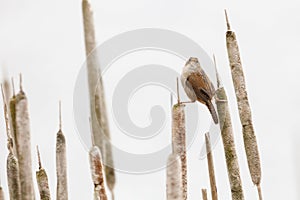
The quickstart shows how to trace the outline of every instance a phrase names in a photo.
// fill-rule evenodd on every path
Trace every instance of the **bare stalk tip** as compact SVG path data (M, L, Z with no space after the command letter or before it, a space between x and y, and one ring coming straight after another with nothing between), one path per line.
M62 128L62 122L61 109L61 101L59 101L59 129L61 132Z
M3 86L1 83L1 90L3 101L4 104L6 104L4 93Z
M227 11L225 8L224 12L225 10L225 15L227 27L228 32L230 29L231 31L231 29L228 16Z
M213 54L213 59L215 70L217 81L217 87L219 88L221 86L221 82L217 67L216 61L215 54Z
M176 80L177 88L177 96L178 106L180 104L180 100L179 87L179 83L178 76Z
M170 95L170 105L172 111L173 103L173 96L171 92Z
M19 74L19 78L20 84L19 82L20 86L20 91L23 91L22 78L22 73Z
M43 168L42 167L40 155L39 148L37 144L36 148L37 150L37 154L38 160L39 170Z
M13 91L13 96L15 96L15 92L14 81L13 76L11 79Z

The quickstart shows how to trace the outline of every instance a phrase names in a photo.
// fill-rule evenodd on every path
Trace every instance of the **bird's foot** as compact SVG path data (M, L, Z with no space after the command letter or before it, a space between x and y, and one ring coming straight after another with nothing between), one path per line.
M224 103L229 102L227 100L216 98L218 97L214 97L216 102L219 102Z
M179 102L179 104L183 104L194 103L196 101L187 101L183 102Z

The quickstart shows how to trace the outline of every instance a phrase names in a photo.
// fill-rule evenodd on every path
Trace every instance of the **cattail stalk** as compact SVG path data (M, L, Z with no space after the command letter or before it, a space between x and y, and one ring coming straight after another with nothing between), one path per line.
M15 145L18 143L17 138L18 140L16 132L17 131L16 126L16 97L14 85L14 81L12 78L12 84L13 94L9 101L9 109L8 109L10 114L9 117L10 125L12 133L11 134L13 139L14 147L14 153L17 157L18 155L18 145Z
M220 127L223 144L224 150L227 169L228 176L230 184L232 200L244 200L244 197L240 172L238 160L234 138L232 125L230 113L227 100L227 96L225 90L223 86L221 86L221 81L218 74L216 65L215 56L214 59L216 73L218 90L217 88L215 96L218 100L216 101Z
M84 26L85 42L87 61L87 67L90 101L91 118L92 126L92 132L94 143L98 146L102 153L105 166L105 174L107 182L108 187L112 193L112 197L114 197L113 191L115 184L115 174L113 166L112 148L110 142L110 134L105 101L104 94L104 89L97 56L97 53L92 53L93 50L96 50L96 44L93 14L90 4L88 0L83 0L82 3L83 18Z
M35 196L33 182L32 171L31 144L30 127L30 123L28 109L28 101L26 96L22 88L22 79L20 75L20 92L16 96L15 105L16 133L15 131L16 136L17 156L19 164L20 179L21 185L21 192L22 200L31 200L35 199Z
M21 200L21 189L19 175L19 166L18 161L14 154L13 149L13 139L12 139L10 130L8 114L6 101L7 99L5 95L4 96L5 90L5 88L3 89L1 84L1 88L4 106L4 115L6 128L7 138L7 146L9 153L7 157L7 178L8 182L9 194L11 200Z
M94 199L105 200L107 200L108 199L106 194L104 178L103 173L103 166L100 151L98 147L96 146L94 146L90 149L89 154L90 162L90 166L92 178L94 185Z
M172 113L172 145L173 153L179 156L180 156L181 162L182 168L181 166L182 172L182 184L183 196L183 200L187 200L187 169L186 148L186 137L185 116L185 105L181 103L180 102L179 94L178 89L178 78L177 80L177 88L178 102L177 104L173 106Z
M212 151L211 146L209 133L206 133L205 136L206 147L207 155L207 160L209 173L211 189L212 200L218 200L217 189L216 185L216 181L214 167Z
M62 131L61 109L61 103L59 103L59 130L56 137L56 169L57 181L57 185L56 190L57 188L56 199L59 200L67 200L68 198L68 192L67 173L67 167L66 148L66 140L64 135Z
M39 170L37 171L36 172L36 177L41 200L49 200L51 199L50 194L49 186L48 181L48 177L46 171L42 167L41 161L40 154L38 147L37 148L38 162L39 166Z
M9 81L6 77L3 82L3 91L6 104L8 102L9 102L11 95L11 90ZM9 114L9 107L7 107L8 112Z
M182 176L181 161L180 157L176 154L172 154L168 157L167 168L167 200L181 200L183 199L182 180Z
M18 161L13 152L9 152L8 156L7 157L7 177L8 185L10 200L21 200L21 189L19 173L19 166Z
M208 200L207 191L206 189L202 189L202 199L204 200Z
M226 11L225 12L226 16L227 28L228 29L226 33L227 49L231 71L234 86L237 100L240 120L243 128L243 132L244 144L247 157L248 165L253 183L256 185L258 190L260 199L262 198L260 187L261 179L261 168L260 159L256 137L252 121L252 117L246 89L246 85L245 78L242 66L240 54L238 45L235 33L231 30L228 18Z

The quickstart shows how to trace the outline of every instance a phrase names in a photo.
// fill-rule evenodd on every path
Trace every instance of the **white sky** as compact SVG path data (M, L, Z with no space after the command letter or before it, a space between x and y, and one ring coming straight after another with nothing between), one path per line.
M262 188L265 199L299 199L297 192L299 185L296 162L299 168L299 153L300 137L296 135L299 131L298 115L300 98L298 90L300 82L299 76L300 26L300 2L295 0L283 1L218 1L174 0L158 1L134 0L122 1L113 0L109 1L93 1L98 43L100 44L113 36L123 32L140 28L163 28L179 32L199 43L210 55L214 52L217 56L219 69L229 96L236 141L246 199L257 199L256 190L251 181L247 168L241 132L225 46L225 25L223 8L228 9L232 27L237 33L245 71L249 95L262 162ZM37 169L35 147L37 143L40 147L43 165L48 173L52 198L55 198L55 135L58 129L58 100L62 99L63 111L63 129L67 139L69 187L69 199L92 199L93 185L91 181L87 153L81 143L75 128L72 107L74 86L77 75L85 57L81 7L81 1L64 0L40 1L35 0L19 1L0 1L0 65L6 67L11 75L15 77L22 71L25 90L29 100L32 136L33 171ZM165 199L165 170L150 174L136 175L117 173L116 199ZM207 173L206 160L198 160L200 146L204 138L203 134L199 134L189 152L189 199L200 199L201 187L209 188ZM214 158L216 168L217 184L220 199L230 199L230 194L221 141L215 148ZM7 155L5 131L1 107L0 128L0 174L2 185L7 193L5 168ZM147 117L135 112L138 108L133 110L130 116L138 115L136 123L147 124ZM127 151L140 151L138 147ZM114 67L123 64L121 59ZM111 120L111 129L116 130ZM164 103L168 103L169 99L163 99ZM112 88L106 87L107 92ZM165 145L163 141L160 145Z

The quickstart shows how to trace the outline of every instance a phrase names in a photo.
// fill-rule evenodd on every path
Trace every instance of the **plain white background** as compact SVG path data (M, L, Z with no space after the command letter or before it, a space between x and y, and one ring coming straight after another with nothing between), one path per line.
M252 184L247 167L237 109L228 63L225 44L225 33L224 8L228 9L232 28L236 31L241 51L255 127L262 161L262 188L265 199L300 199L298 190L300 182L299 167L299 147L300 143L298 115L300 98L299 93L299 84L300 18L299 12L300 2L295 0L283 1L220 1L172 0L158 1L134 0L122 1L112 0L110 1L92 1L95 12L95 23L97 31L97 39L99 44L117 34L139 28L163 28L179 32L189 37L198 43L210 54L214 52L217 56L220 73L229 96L236 141L246 199L257 199L256 187ZM69 199L92 199L93 185L90 176L87 150L82 146L74 124L72 107L73 89L77 74L85 58L81 5L80 1L65 0L39 1L34 0L20 1L8 1L0 0L0 68L6 68L10 75L16 77L21 72L24 78L24 87L29 100L32 137L33 172L37 169L35 145L39 144L43 165L48 173L52 198L55 198L55 135L58 129L58 100L61 99L63 104L63 129L67 139L69 191ZM165 170L150 174L136 175L117 173L116 199L165 199ZM189 153L189 199L200 199L202 187L209 188L207 173L206 160L198 160L199 146L203 141L203 134L199 134ZM220 141L214 150L218 192L221 199L230 199L229 185L225 166L222 143ZM0 171L1 183L8 199L5 169L7 152L6 145L6 137L3 117L1 113L0 128ZM147 124L147 114L140 118L141 122ZM108 85L105 90L111 90ZM135 152L140 149L130 149ZM112 122L111 129L115 129ZM198 107L204 111L203 106Z

